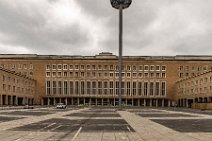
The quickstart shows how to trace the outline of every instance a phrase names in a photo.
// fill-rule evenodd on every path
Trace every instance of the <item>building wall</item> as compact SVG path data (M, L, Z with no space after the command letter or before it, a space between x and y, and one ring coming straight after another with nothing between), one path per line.
M94 56L57 56L27 55L0 55L0 65L5 68L9 69L27 76L37 81L37 87L35 97L35 103L40 104L54 104L61 101L66 103L68 97L69 103L73 104L73 101L77 100L78 105L80 100L84 101L84 105L88 101L110 101L112 98L116 102L118 95L116 95L116 82L118 82L118 69L117 71L118 60L117 56L110 54L103 54L105 53ZM211 69L212 65L211 61L212 57L208 56L161 56L155 57L148 56L144 57L134 56L123 56L124 75L123 79L124 85L123 97L123 102L132 104L133 102L137 105L145 105L150 106L155 105L166 106L170 106L172 102L176 100L176 82L180 80L200 73L207 70ZM96 93L87 94L87 82L91 82L91 88L96 81ZM62 84L62 94L59 94L58 84L60 80ZM72 95L70 92L70 83L74 82L74 91ZM148 86L147 95L144 95L144 86L148 81ZM64 82L67 83L68 91L67 96L64 92ZM113 81L113 95L110 94L110 82ZM53 93L53 81L56 81L56 93ZM79 91L77 95L75 86L78 81L79 85ZM159 82L159 95L156 94L157 89L155 84ZM142 93L140 94L138 85L142 83ZM107 82L107 95L103 93L106 91L106 86L104 89L104 83ZM84 81L84 89L80 89L82 84ZM153 89L150 90L150 86L153 82ZM165 88L162 93L162 82ZM135 86L136 81L136 93L133 85ZM47 83L51 85L47 89ZM99 84L101 90L97 88ZM130 94L129 91L129 83L130 85ZM61 69L57 68L61 65ZM56 69L52 68L56 65ZM90 65L90 69L86 67ZM108 65L108 69L104 67Z
M182 80L177 82L176 88L177 92L176 99L178 101L178 105L180 106L187 107L191 107L191 104L194 103L211 103L212 101L212 71L207 71L205 72L200 74L196 76L185 79Z
M14 71L10 71L5 69L0 68L0 105L20 105L29 104L33 104L34 97L35 93L35 88L36 84L35 80L27 78L26 77L16 73Z

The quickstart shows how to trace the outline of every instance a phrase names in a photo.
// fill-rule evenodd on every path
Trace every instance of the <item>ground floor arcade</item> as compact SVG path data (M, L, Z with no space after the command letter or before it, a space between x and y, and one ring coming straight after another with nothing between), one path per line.
M177 100L177 105L180 107L191 107L193 103L212 103L212 97L198 97L196 98L190 99L186 98L182 98Z
M118 97L110 98L98 98L92 97L94 98L86 97L67 97L63 98L59 97L46 97L42 99L42 105L55 105L58 103L63 103L67 105L76 105L99 106L97 105L104 106L117 106L118 104ZM122 98L122 105L131 106L147 106L152 107L150 106L159 107L167 107L171 106L171 100L165 99L157 99L133 98Z
M0 105L4 106L5 104L5 106L8 105L15 105L13 106L20 105L33 105L34 98L30 97L25 97L13 95L0 94Z

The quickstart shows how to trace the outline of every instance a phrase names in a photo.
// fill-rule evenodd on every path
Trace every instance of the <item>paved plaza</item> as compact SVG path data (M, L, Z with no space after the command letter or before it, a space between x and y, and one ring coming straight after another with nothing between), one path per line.
M202 111L189 109L173 108L136 108L128 107L121 110L113 107L69 107L66 109L57 109L54 107L37 107L33 109L11 108L4 108L0 107L0 140L3 141L211 141L212 137L212 111Z

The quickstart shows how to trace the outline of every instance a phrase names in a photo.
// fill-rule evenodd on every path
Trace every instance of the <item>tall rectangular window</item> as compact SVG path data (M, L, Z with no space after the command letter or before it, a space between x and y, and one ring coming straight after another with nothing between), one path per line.
M78 95L79 95L79 82L77 81L75 81L75 94Z
M148 82L144 82L144 96L147 96L148 94Z
M113 85L113 81L110 81L110 95L113 95L113 91L114 87Z
M66 81L64 81L64 95L68 95L68 82Z
M57 94L57 90L55 89L57 89L56 82L57 81L53 81L53 95L56 95Z
M90 81L87 81L87 95L90 95L91 91L91 85Z
M81 95L84 95L85 93L84 88L85 90L85 82L83 81L81 81Z
M46 94L49 95L50 95L51 91L50 92L51 88L51 82L52 81L48 80L46 82Z
M98 94L101 95L102 93L102 81L98 81Z
M58 81L58 94L61 95L62 95L62 81Z
M121 94L124 95L125 85L125 83L123 81L121 84L121 92L122 90Z
M118 95L119 85L119 81L116 81L115 84L115 94Z
M104 81L104 95L107 95L108 84L107 81Z
M166 95L166 82L162 82L161 87L161 95L164 96Z
M150 82L150 96L153 96L154 94L154 82Z
M136 82L133 82L133 91L132 89L133 95L136 95L136 90L137 86L136 88Z
M155 94L157 97L160 93L160 89L159 91L160 85L159 81L158 83L157 81L155 84Z
M72 81L70 81L70 95L73 95L74 93L74 82Z
M92 84L92 94L95 95L96 95L96 81L93 81Z
M127 95L129 96L131 92L130 91L131 87L130 86L130 81L128 81L127 84Z
M138 95L141 96L142 94L142 82L138 82Z

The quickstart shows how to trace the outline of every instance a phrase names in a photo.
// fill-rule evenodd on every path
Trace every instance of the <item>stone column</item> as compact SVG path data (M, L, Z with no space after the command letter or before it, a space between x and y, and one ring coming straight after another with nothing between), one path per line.
M53 100L53 104L56 105L56 101L54 97Z
M164 107L164 99L162 99L162 107Z
M146 107L146 99L144 99L144 107Z
M67 105L67 98L65 98L65 105Z
M8 105L8 95L6 95L5 98L5 105Z
M0 95L0 105L3 105L2 100L2 95Z
M48 107L50 104L50 99L48 97L47 102Z
M101 103L102 107L104 104L103 103L104 101L102 97L102 105Z
M134 99L132 99L132 106L134 106Z
M171 105L171 101L169 99L168 101L168 107L172 106Z
M79 105L80 101L79 103L79 98L77 98L77 105Z
M140 99L138 99L138 106L140 106Z
M156 107L158 107L158 99L156 99Z
M152 107L152 104L153 100L151 98L150 100L150 107Z
M97 97L95 100L96 104L95 104L97 107Z

